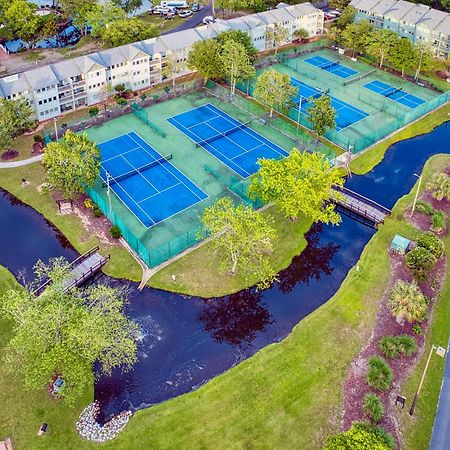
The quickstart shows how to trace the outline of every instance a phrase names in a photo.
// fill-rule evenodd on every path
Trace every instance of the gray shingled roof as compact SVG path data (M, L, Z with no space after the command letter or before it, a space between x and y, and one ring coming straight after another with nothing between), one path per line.
M450 14L447 14L447 17L443 20L440 23L435 29L435 31L437 31L445 35L450 36Z
M295 18L285 9L272 9L274 10L270 10L271 15L273 15L277 20L277 22L290 22Z
M397 3L397 0L382 0L372 7L372 10L375 14L383 16Z
M415 7L415 5L409 2L403 1L405 0L400 0L395 3L385 12L384 16L389 18L398 20L403 18L404 16L408 14L409 11Z
M77 64L75 60L67 60L56 63L51 66L54 73L58 80L59 81L67 79L71 77L77 76L83 73Z
M434 30L443 20L450 16L449 14L442 11L437 10L433 9L430 9L419 21L416 25L422 28L425 27L430 30ZM450 33L450 26L448 31Z
M166 47L172 51L182 50L189 46L193 45L193 44L201 39L198 33L193 29L189 29L181 31L160 36L158 39L162 41L166 46Z
M269 25L274 24L278 22L278 20L272 13L272 11L268 11L264 12L256 14L256 16L262 20L266 25Z
M112 48L107 50L101 51L98 54L101 59L103 63L106 67L110 67L112 65L116 65L126 61L127 60L126 56L122 51L122 47L115 47L117 48Z
M416 4L418 5L413 5L413 6L402 18L402 20L409 24L411 24L416 25L420 20L430 9L428 6L420 4Z
M25 72L26 79L27 79L30 85L33 90L41 89L51 85L56 85L58 82L58 80L52 69L50 65L44 66L36 69Z
M244 19L240 17L225 21L229 27L235 30L247 31L251 29L251 27Z
M0 87L3 94L5 98L11 95L20 93L26 90L30 90L30 85L24 73L18 73L20 74L11 75L0 79Z

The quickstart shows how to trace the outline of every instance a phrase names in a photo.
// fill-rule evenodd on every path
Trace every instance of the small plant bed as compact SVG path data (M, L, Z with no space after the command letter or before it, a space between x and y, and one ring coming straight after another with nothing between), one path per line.
M425 338L433 310L433 305L443 285L446 274L446 258L442 242L430 229L430 220L420 222L416 217L429 214L418 211L417 206L414 216L410 218L410 207L404 215L405 220L409 221L419 229L415 238L416 248L405 255L389 251L391 274L391 280L384 294L377 316L377 320L369 341L352 363L344 387L344 415L343 426L344 430L349 429L353 422L369 422L392 434L398 447L403 440L399 430L396 415L398 407L394 405L397 394L401 395L401 386L423 353ZM450 209L447 200L436 200L427 189L421 197L421 201L426 202L434 213L439 212L447 213ZM422 256L426 256L424 266L422 267ZM414 258L415 253L421 258ZM413 399L407 398L408 403Z
M11 149L8 150L2 153L1 158L1 160L6 161L12 160L18 157L19 156L19 152L15 150Z

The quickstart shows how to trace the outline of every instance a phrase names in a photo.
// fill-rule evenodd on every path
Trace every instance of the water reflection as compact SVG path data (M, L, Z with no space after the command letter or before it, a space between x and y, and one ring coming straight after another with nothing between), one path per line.
M311 228L309 232L304 235L308 243L306 247L300 255L294 257L290 266L279 273L279 290L286 294L291 292L298 283L302 283L308 285L311 279L320 280L321 275L331 275L333 268L331 264L332 259L337 251L339 250L340 246L330 242L325 244L320 242L320 236L323 231L323 224L317 222Z
M198 320L202 322L205 331L210 333L215 342L220 343L227 343L233 346L240 346L242 347L250 345L255 339L257 332L264 332L267 326L274 322L268 309L268 305L262 301L262 296L261 292L254 289L250 289L222 298L205 300L205 306L198 316Z

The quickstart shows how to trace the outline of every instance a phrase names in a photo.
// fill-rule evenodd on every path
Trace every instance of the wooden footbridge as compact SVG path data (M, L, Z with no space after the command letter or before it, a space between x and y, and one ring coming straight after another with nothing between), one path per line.
M64 280L62 288L64 293L75 287L80 287L95 275L106 263L110 258L109 254L105 257L100 255L98 245L80 256L69 264L69 273L66 280ZM34 291L34 295L38 296L42 294L47 287L53 282L49 279Z
M372 225L377 225L384 222L385 217L391 213L391 210L364 196L347 188L343 187L344 188L334 188L340 194L333 201L339 206L342 211L359 220Z

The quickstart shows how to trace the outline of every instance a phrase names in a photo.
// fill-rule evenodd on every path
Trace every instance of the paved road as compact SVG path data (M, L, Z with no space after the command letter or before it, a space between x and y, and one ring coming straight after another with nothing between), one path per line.
M28 165L42 160L43 156L42 154L31 158L23 160L18 161L4 162L0 162L0 169L14 168Z
M189 18L184 22L176 27L166 31L161 34L166 34L193 28L201 24L203 20L206 16L212 16L212 4L211 2L207 5L203 6L201 10L195 13Z
M443 382L441 388L437 414L435 418L429 450L450 450L450 357L447 355Z

